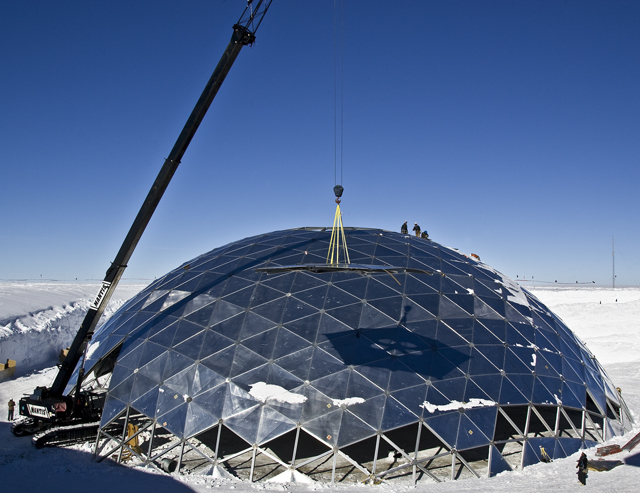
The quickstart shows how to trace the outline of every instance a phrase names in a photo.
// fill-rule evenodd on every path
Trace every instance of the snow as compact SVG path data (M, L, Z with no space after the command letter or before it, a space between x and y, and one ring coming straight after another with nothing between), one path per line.
M427 410L429 413L433 413L436 411L447 411L459 409L463 408L468 409L478 407L484 407L495 406L495 402L490 400L475 398L471 398L468 402L464 403L456 401L455 400L450 403L446 405L435 405L430 403L426 401L420 406Z
M286 471L278 479L287 483L246 483L226 476L223 471L211 471L209 475L175 477L139 468L118 466L108 459L100 463L92 462L91 445L36 450L28 439L11 436L6 418L6 402L11 398L17 401L23 394L31 393L37 385L51 385L56 373L55 365L59 351L73 335L99 288L99 283L0 283L0 361L9 358L17 360L18 368L10 380L0 381L0 475L4 491L34 491L61 489L96 493L116 491L151 490L155 493L224 491L245 492L257 490L306 492L320 490L348 493L370 488L385 492L500 492L517 489L520 493L556 491L606 491L627 492L638 491L640 468L624 465L607 472L590 472L586 488L577 482L575 465L579 454L548 464L537 464L520 471L502 473L494 478L440 483L424 481L416 487L395 483L366 487L362 485L340 485L333 487L315 482L304 483L305 478ZM566 323L589 347L617 386L621 388L627 404L638 422L635 430L623 437L617 437L605 443L623 445L640 430L640 289L566 288L527 288ZM251 389L263 398L288 399L294 396L281 387L260 382ZM116 292L108 308L110 314L144 286L122 285ZM630 453L623 452L607 458L624 460ZM357 403L352 399L346 399L334 405ZM508 290L512 295L520 289L509 284ZM588 459L594 459L595 449L587 450Z
M366 401L362 398L356 397L348 397L350 398L340 399L334 399L332 402L334 406L339 406L343 405L348 407L349 406L356 404L364 403Z
M265 382L259 382L250 385L251 389L248 393L263 403L270 399L274 400L281 403L300 404L304 403L307 399L305 396L289 392L284 388L277 385L268 384Z

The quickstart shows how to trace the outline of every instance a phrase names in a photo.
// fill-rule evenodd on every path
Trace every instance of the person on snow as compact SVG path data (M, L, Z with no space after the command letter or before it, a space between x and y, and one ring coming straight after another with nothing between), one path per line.
M13 399L10 399L8 403L8 421L13 421L14 411L15 405L15 401L14 403Z
M588 460L586 455L583 451L577 463L578 472L577 473L579 482L583 485L586 485L586 479L588 475Z
M405 221L401 227L401 234L408 234L408 230L407 221Z
M420 237L421 231L421 229L417 222L415 222L414 225L413 230L415 233L416 237Z

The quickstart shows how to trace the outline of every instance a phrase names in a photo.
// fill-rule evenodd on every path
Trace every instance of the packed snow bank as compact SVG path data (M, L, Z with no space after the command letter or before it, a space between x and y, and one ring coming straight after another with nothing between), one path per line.
M602 365L626 362L640 362L640 293L640 289L634 288L615 289L594 288L552 289L537 288L528 290L537 297L586 343Z
M16 360L17 364L15 377L56 364L61 350L69 346L99 288L99 283L66 284L56 283L0 283L0 363L9 359ZM128 299L140 291L145 285L123 284L117 288L102 317L101 324L109 317Z

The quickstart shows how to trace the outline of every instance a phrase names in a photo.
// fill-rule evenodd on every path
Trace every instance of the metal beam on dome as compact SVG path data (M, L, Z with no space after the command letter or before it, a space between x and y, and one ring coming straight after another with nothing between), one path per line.
M432 271L421 269L391 266L351 264L297 264L291 265L255 268L256 272L262 272L268 274L277 274L296 271L306 271L314 273L349 272L355 272L363 275L370 274L379 274L383 273L392 274L402 274L407 273L433 275Z

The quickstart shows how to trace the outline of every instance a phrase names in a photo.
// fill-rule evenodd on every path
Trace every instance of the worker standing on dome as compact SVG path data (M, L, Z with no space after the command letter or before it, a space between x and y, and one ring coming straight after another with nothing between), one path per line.
M408 230L407 221L406 221L402 224L401 229L401 234L408 234Z
M417 222L415 222L414 225L413 230L415 233L416 237L420 237L421 233L421 229Z

